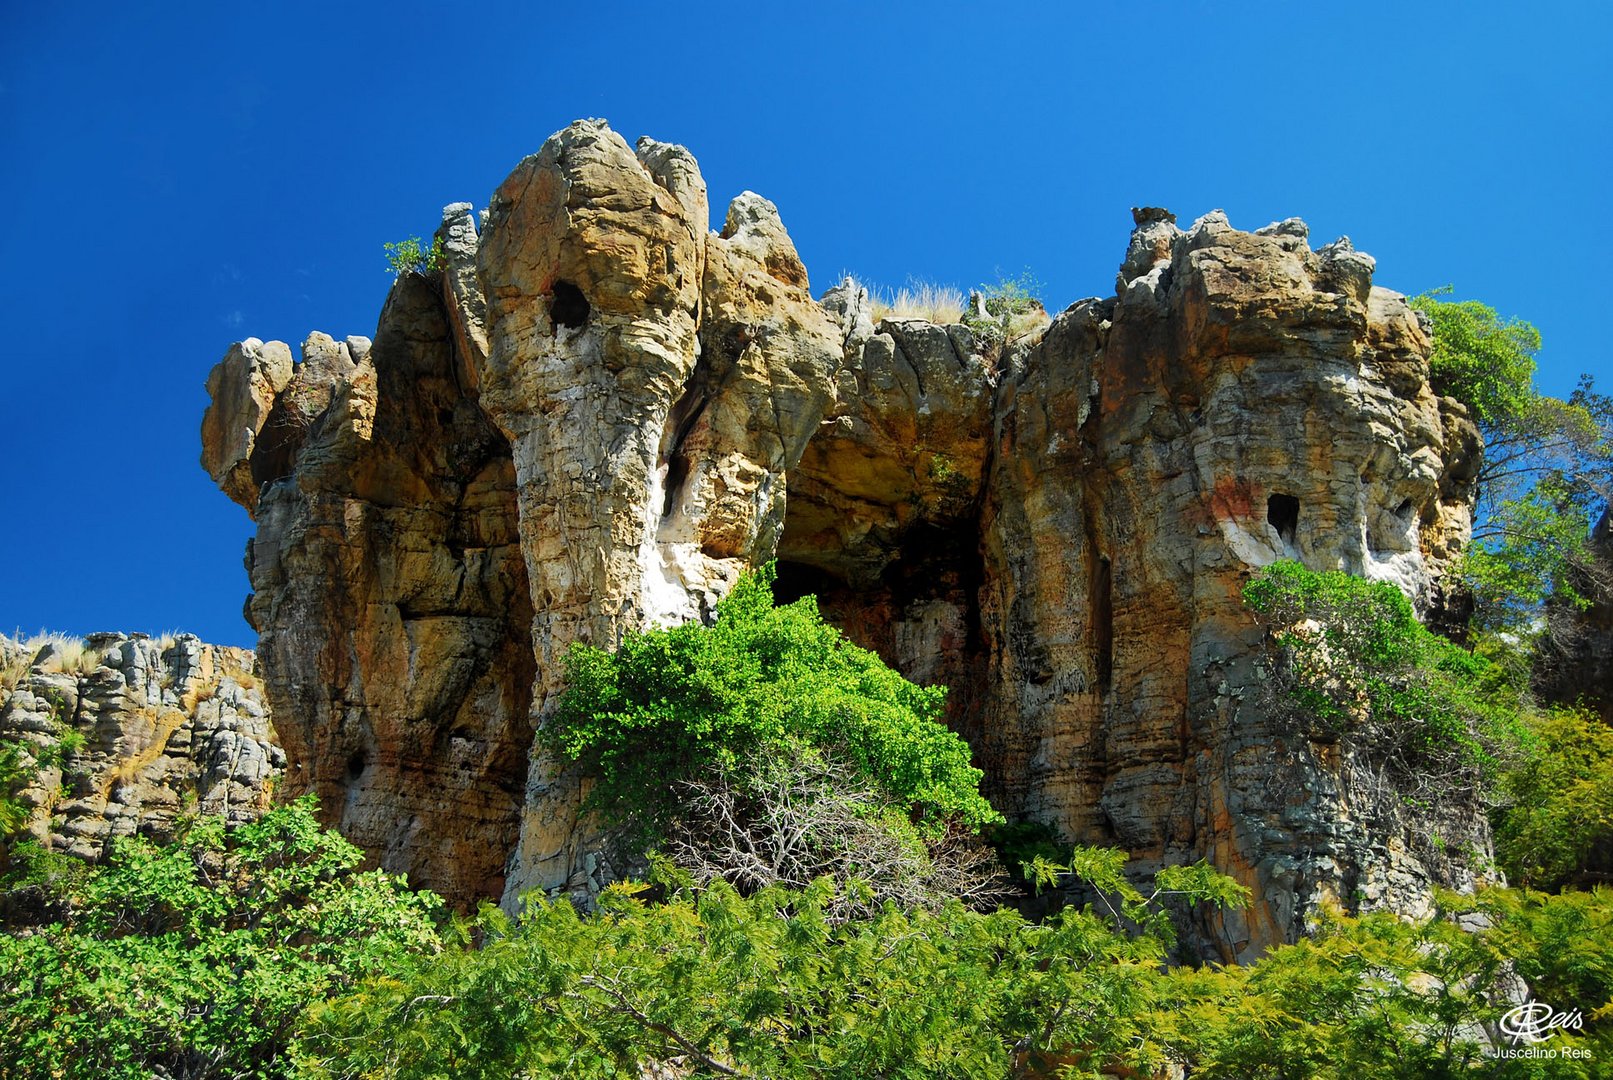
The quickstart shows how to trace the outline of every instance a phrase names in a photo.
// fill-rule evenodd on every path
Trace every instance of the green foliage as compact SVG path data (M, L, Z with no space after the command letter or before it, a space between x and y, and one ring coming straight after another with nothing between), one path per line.
M1478 898L1446 896L1434 918L1411 921L1386 913L1355 919L1327 917L1312 938L1273 950L1252 966L1172 972L1178 1008L1156 1015L1149 1035L1161 1044L1166 1060L1190 1064L1190 1075L1215 1080L1276 1080L1293 1077L1345 1080L1358 1077L1443 1078L1458 1076L1513 1077L1598 1077L1613 1046L1604 1007L1613 995L1613 894L1602 892L1556 897L1487 889ZM1535 997L1560 1011L1583 1010L1586 1026L1553 1036L1548 1048L1589 1056L1548 1059L1496 1059L1485 1055L1483 1041L1516 1002L1511 993L1513 970L1527 979Z
M952 821L973 829L1001 819L977 790L982 773L971 766L968 745L939 723L945 689L917 687L886 666L875 654L850 644L820 617L813 597L775 608L770 590L772 567L745 576L718 608L714 625L692 624L628 635L615 654L578 644L567 657L568 687L541 740L563 760L579 762L597 781L590 800L614 822L644 824L652 834L675 814L677 785L711 769L733 776L759 760L806 755L838 761L912 815L924 831L936 836Z
M33 783L38 773L38 762L27 746L18 742L0 742L0 845L25 829L31 817L32 807L20 798L23 791Z
M1539 713L1531 725L1532 739L1522 761L1505 775L1504 783L1505 802L1493 815L1497 860L1512 882L1536 888L1558 888L1597 872L1603 875L1613 871L1613 865L1604 865L1613 846L1613 730L1591 713L1560 708Z
M1560 897L1489 889L1476 897L1445 897L1430 919L1326 916L1312 939L1277 947L1246 967L1162 968L1165 944L1149 932L1129 936L1111 919L1068 908L1039 925L1008 911L886 909L867 919L833 920L833 887L823 881L806 890L768 889L746 898L721 884L702 892L674 890L664 904L645 904L641 885L623 884L608 890L597 913L581 917L567 904L536 901L518 926L486 909L475 928L481 949L459 944L315 1009L294 1051L309 1076L637 1078L655 1066L682 1066L690 1075L861 1080L877 1076L955 1080L1028 1076L1161 1075L1167 1067L1221 1080L1591 1076L1613 1048L1613 894L1603 891ZM1537 999L1586 1014L1585 1026L1554 1036L1551 1046L1591 1052L1590 1060L1496 1060L1484 1056L1482 1041L1515 1002L1513 970L1526 978ZM1184 867L1155 887L1237 902L1208 868ZM1073 860L1120 890L1126 880L1112 854L1086 851Z
M353 996L317 1010L297 1054L311 1076L636 1078L649 1063L681 1062L699 1074L783 1078L1006 1077L1031 1049L1079 1045L1096 1061L1123 1054L1158 976L1159 945L1150 939L1127 939L1090 915L1069 910L1040 926L1009 912L974 914L955 904L939 911L887 909L866 920L834 921L832 886L822 883L801 891L765 890L747 899L723 884L697 894L680 892L661 905L644 905L630 885L607 891L600 913L581 919L567 903L530 905L519 928L484 917L485 948L423 963L401 981L372 983Z
M1506 428L1524 422L1535 407L1537 396L1532 384L1541 342L1539 331L1527 321L1502 317L1492 308L1476 300L1456 301L1441 298L1453 290L1448 286L1412 298L1411 305L1428 316L1432 326L1434 346L1430 359L1430 377L1435 391L1456 398L1469 406L1480 425Z
M1497 518L1490 521L1492 543L1476 542L1466 553L1460 570L1477 598L1476 621L1482 630L1523 633L1550 597L1580 607L1588 602L1574 586L1573 565L1589 562L1587 518L1588 510L1557 476L1549 476L1497 508Z
M1276 654L1271 683L1278 713L1316 742L1344 740L1363 750L1411 791L1435 799L1471 791L1474 785L1492 781L1521 738L1518 692L1502 668L1431 633L1418 622L1409 602L1395 587L1336 572L1316 573L1293 561L1281 561L1262 570L1243 590L1244 601L1271 633Z
M1169 899L1189 906L1205 903L1221 908L1247 908L1252 895L1249 889L1204 862L1164 866L1153 875L1154 889L1145 896L1124 873L1128 855L1119 849L1075 846L1068 861L1061 863L1038 857L1025 870L1037 888L1059 885L1068 875L1092 887L1117 930L1130 924L1168 947L1176 942L1175 928L1170 912L1162 904Z
M412 236L403 241L384 244L389 272L395 277L407 273L435 273L444 268L445 260L441 237L434 238L429 248L423 248L419 237Z
M316 826L311 798L269 813L255 823L227 831L217 819L198 822L173 846L125 839L106 865L55 878L56 903L67 915L44 926L15 927L0 942L0 1075L112 1078L159 1075L268 1077L286 1074L284 1049L294 1024L308 1004L391 968L400 955L436 951L441 901L430 893L410 893L391 874L357 871L362 855L356 847Z
M1613 399L1597 393L1588 375L1565 401L1540 394L1532 383L1541 336L1527 321L1504 318L1482 302L1442 300L1448 288L1414 298L1411 303L1431 319L1434 343L1429 372L1435 389L1463 401L1472 412L1485 439L1485 454L1477 480L1478 499L1474 536L1460 569L1475 598L1474 622L1480 630L1528 634L1542 603L1549 595L1570 603L1583 603L1569 570L1586 565L1589 523L1607 501L1613 473Z
M997 344L1019 335L1039 321L1044 321L1042 304L1038 298L1044 286L1027 271L1015 279L1000 278L995 285L984 285L973 295L980 300L976 307L973 296L962 320L982 343Z
M1078 848L1052 875L1079 874L1117 905L1106 916L1067 908L1039 924L1007 911L887 907L845 920L832 882L742 895L722 882L698 891L661 878L662 903L649 903L643 884L608 886L596 911L582 916L567 902L532 898L518 925L492 907L442 933L436 897L405 892L388 874L356 872L357 851L315 825L306 800L236 830L201 821L172 846L127 842L110 862L65 885L70 914L46 926L10 926L0 942L0 1075L77 1077L559 1078L640 1080L651 1071L788 1080L962 1080L1032 1076L1162 1075L1168 1067L1211 1080L1597 1076L1613 1049L1613 892L1542 894L1492 888L1472 897L1442 896L1432 918L1325 916L1311 939L1278 947L1248 966L1168 967L1158 907L1168 898L1236 907L1248 894L1204 864L1159 870L1150 896L1131 884L1119 852ZM1493 1060L1482 1042L1512 1005L1521 975L1534 999L1584 1014L1584 1025L1554 1034L1549 1046L1591 1056Z

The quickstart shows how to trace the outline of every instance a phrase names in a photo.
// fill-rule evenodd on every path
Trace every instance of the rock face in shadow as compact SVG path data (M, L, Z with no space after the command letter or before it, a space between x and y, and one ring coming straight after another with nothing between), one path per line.
M1563 604L1548 611L1548 632L1543 635L1536 663L1535 694L1544 701L1585 707L1597 713L1605 723L1613 724L1613 520L1605 511L1592 533L1587 564L1573 569L1571 580L1577 592L1588 602L1584 608Z
M29 830L53 850L94 861L108 855L116 838L137 835L159 840L171 838L177 817L194 812L218 816L235 825L255 818L267 807L285 759L272 728L251 651L204 644L190 634L156 640L143 635L97 634L83 642L58 637L26 643L0 637L0 741L22 743L44 767L20 797L34 808Z
M374 342L312 337L289 374L275 342L236 345L212 376L203 465L259 522L249 561L263 670L289 759L288 788L321 792L328 816L385 863L462 901L537 888L586 898L614 871L578 808L582 781L529 751L563 681L565 651L578 640L608 647L642 626L706 617L744 569L777 557L782 594L816 594L829 617L916 680L950 685L949 721L971 741L998 806L1083 841L1123 845L1148 866L1207 857L1256 891L1252 912L1201 927L1195 945L1208 955L1237 958L1298 934L1320 901L1418 911L1433 884L1471 881L1428 837L1488 850L1482 823L1412 819L1347 753L1271 729L1260 702L1260 633L1238 599L1249 574L1282 556L1392 582L1438 620L1445 566L1466 541L1479 436L1459 406L1429 391L1426 331L1401 297L1372 285L1373 261L1342 240L1313 252L1297 219L1243 233L1214 212L1183 231L1165 210L1140 209L1113 298L1081 301L1018 341L980 343L967 326L871 317L867 294L849 280L817 301L774 205L747 191L730 203L720 232L709 232L706 186L686 149L643 138L634 149L600 121L578 121L516 167L480 216L462 202L444 211L442 266L398 278Z
M243 502L259 523L246 558L253 590L246 615L260 634L258 657L288 762L284 795L319 794L323 816L389 869L408 873L413 882L464 899L500 893L506 857L516 838L531 735L532 618L515 512L515 479L509 444L461 384L441 282L406 273L388 297L374 341L311 335L285 392L275 399L246 463L262 486ZM224 358L209 384L249 385L229 370L252 355L239 346ZM225 458L208 447L203 465ZM276 414L293 418L272 428Z

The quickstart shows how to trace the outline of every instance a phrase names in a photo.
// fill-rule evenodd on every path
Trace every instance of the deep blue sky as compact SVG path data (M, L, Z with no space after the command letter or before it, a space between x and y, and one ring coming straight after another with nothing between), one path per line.
M0 629L194 631L215 642L253 643L239 612L248 584L240 561L251 524L196 465L206 374L234 339L371 333L388 284L381 243L434 229L442 204L466 198L479 206L519 159L574 117L604 116L631 141L642 133L688 145L702 164L718 225L727 200L748 187L776 201L820 292L845 269L889 286L913 277L966 286L1028 269L1045 284L1049 309L1111 289L1136 204L1167 205L1186 221L1218 206L1245 229L1297 214L1319 245L1344 232L1379 261L1378 283L1409 292L1447 283L1541 327L1543 386L1565 394L1581 370L1613 383L1605 336L1613 285L1608 196L1613 153L1612 17L1605 5L1440 4L1409 15L1401 4L925 5L508 4L495 6L240 4L101 5L0 0L0 200L14 220L0 235L0 522Z

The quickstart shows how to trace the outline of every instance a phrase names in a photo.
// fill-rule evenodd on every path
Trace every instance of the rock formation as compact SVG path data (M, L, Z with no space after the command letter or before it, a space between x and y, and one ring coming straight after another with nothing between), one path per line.
M215 399L203 426L203 466L259 523L248 559L263 670L289 761L287 789L320 791L329 818L386 864L461 901L536 887L585 895L610 872L577 810L580 780L529 754L575 640L609 646L643 625L705 617L743 569L777 556L782 593L815 593L831 618L915 679L950 685L949 720L972 742L992 796L1008 815L1047 822L1074 840L1124 845L1146 865L1206 857L1256 890L1254 910L1202 928L1199 947L1231 959L1295 935L1321 899L1414 911L1432 883L1468 880L1427 836L1488 849L1482 820L1410 820L1348 753L1270 728L1259 700L1259 633L1237 597L1250 572L1282 556L1392 582L1437 617L1443 568L1466 540L1478 435L1461 408L1428 389L1426 331L1401 297L1372 285L1373 261L1342 240L1313 252L1297 219L1244 233L1213 212L1183 231L1165 210L1141 209L1113 298L1078 302L1030 336L986 345L965 326L870 318L866 293L848 281L816 301L774 205L749 192L730 203L720 233L708 233L706 188L687 150L644 138L634 150L600 121L580 121L551 138L498 188L483 215L457 203L443 214L444 266L398 277L374 340L311 337L289 372L286 346L250 340L232 348L208 381Z
M25 743L37 757L63 759L40 770L37 781L21 794L35 809L30 831L58 851L95 861L108 853L115 838L136 834L163 840L170 835L176 816L191 811L223 817L233 824L253 819L269 805L272 786L284 765L249 650L206 645L190 634L157 640L141 635L97 634L84 641L55 637L25 644L0 636L0 741ZM61 748L68 732L83 738L81 747L69 754L40 754L47 748Z
M1588 603L1582 608L1564 603L1550 608L1535 667L1535 692L1542 700L1593 709L1606 723L1613 724L1613 518L1605 511L1592 533L1589 548L1590 560L1570 570L1572 586Z

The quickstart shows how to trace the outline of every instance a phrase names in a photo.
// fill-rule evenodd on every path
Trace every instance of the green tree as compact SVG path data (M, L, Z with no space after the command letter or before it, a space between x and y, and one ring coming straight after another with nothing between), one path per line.
M1343 740L1363 751L1395 780L1403 797L1433 802L1489 794L1522 738L1519 691L1505 669L1426 630L1399 589L1336 571L1317 573L1294 561L1280 561L1264 569L1243 588L1244 601L1271 634L1270 703L1277 718L1321 743Z
M1591 520L1607 503L1613 472L1613 400L1596 392L1589 375L1565 401L1538 393L1534 383L1540 332L1526 321L1503 317L1481 302L1445 300L1448 288L1416 297L1410 302L1429 317L1434 339L1429 371L1434 390L1463 402L1471 411L1485 440L1484 458L1478 476L1474 535L1461 570L1475 597L1475 622L1482 631L1527 632L1547 596L1582 604L1568 569L1590 567L1587 547Z
M478 926L486 945L422 959L401 979L371 981L350 995L315 1010L296 1053L310 1076L638 1078L655 1066L687 1069L690 1075L858 1080L876 1077L995 1080L1068 1068L1071 1076L1098 1076L1111 1064L1134 1057L1150 1011L1161 1007L1163 943L1147 933L1130 937L1096 914L1067 908L1039 925L1006 910L979 914L956 904L937 909L886 907L864 918L837 919L836 887L825 879L803 890L765 889L747 897L721 882L705 890L676 890L660 905L643 901L644 886L626 883L606 889L597 912L580 917L568 903L533 900L518 926L488 910Z
M254 823L227 830L219 819L199 820L172 846L123 839L109 862L57 883L66 915L41 926L10 925L0 941L0 1075L74 1078L267 1077L287 1075L285 1048L296 1023L308 1004L391 969L401 955L436 951L442 902L430 893L411 893L391 874L358 871L363 853L340 837L317 827L311 798L270 812Z
M394 277L407 273L434 273L442 270L445 264L445 257L441 237L435 237L429 247L423 247L419 237L411 236L403 241L383 244L386 255L388 270Z
M1511 881L1535 888L1551 888L1613 880L1613 732L1593 714L1571 709L1549 709L1537 715L1530 724L1532 738L1523 759L1504 776L1505 802L1493 815L1497 859Z
M766 762L796 761L842 773L910 817L922 835L936 839L956 825L971 831L1002 819L978 791L982 773L971 765L968 744L940 723L946 689L915 686L821 620L813 597L775 608L771 591L772 569L747 574L719 605L713 625L694 623L628 635L615 653L577 644L567 657L568 687L540 739L563 760L579 763L595 781L590 804L611 820L652 839L662 834L685 800L678 785L703 779L747 783Z

